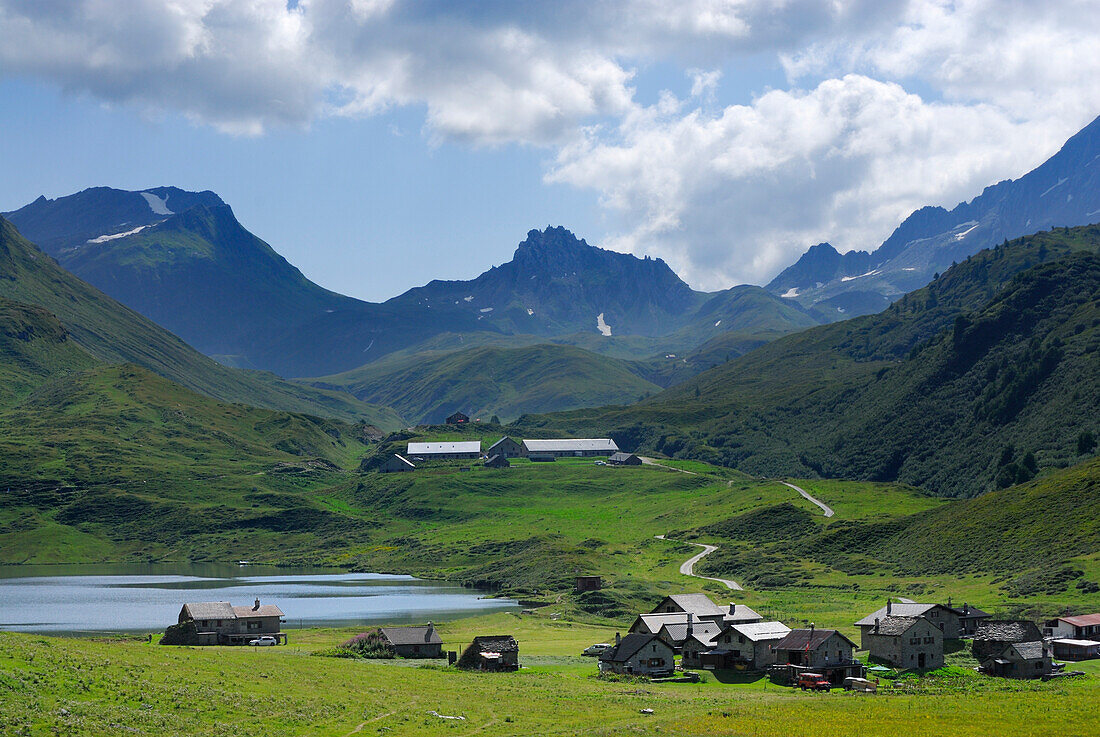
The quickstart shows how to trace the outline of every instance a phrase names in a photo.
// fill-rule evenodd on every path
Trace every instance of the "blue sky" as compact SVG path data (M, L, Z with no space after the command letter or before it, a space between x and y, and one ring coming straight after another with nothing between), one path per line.
M994 181L1023 174L1099 113L1100 9L1088 2L938 1L687 0L674 4L645 0L541 3L306 0L289 8L280 0L137 0L123 4L73 0L0 0L0 154L7 176L0 178L0 210L102 184L131 190L164 185L218 191L247 226L321 285L347 294L379 301L434 278L469 278L506 259L529 229L558 223L601 246L664 258L696 288L764 282L813 244L827 239L840 249L874 248L907 213L924 204L955 205Z

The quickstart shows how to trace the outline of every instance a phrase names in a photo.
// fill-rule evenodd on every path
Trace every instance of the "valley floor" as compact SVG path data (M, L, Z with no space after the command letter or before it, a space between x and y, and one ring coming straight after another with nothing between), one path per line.
M461 648L476 633L511 632L520 640L522 669L514 674L466 673L441 665L442 661L364 661L312 656L314 652L341 643L353 630L292 630L289 646L273 648L174 648L133 640L81 640L0 633L0 731L4 734L50 734L327 735L530 734L818 735L843 732L871 737L899 735L1093 735L1100 729L1100 662L1084 664L1088 677L1045 683L988 679L966 671L967 658L957 653L944 675L910 680L875 695L804 693L755 679L736 682L711 674L700 684L659 684L606 681L595 677L596 661L577 655L584 646L614 637L610 628L556 620L540 615L499 614L447 623L439 626L447 649Z

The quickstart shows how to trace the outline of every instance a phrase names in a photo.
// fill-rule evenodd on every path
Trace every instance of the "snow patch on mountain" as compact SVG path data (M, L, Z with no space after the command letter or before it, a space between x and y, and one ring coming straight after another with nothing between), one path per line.
M955 235L955 240L962 240L965 236L978 227L978 223L976 223L969 228Z
M597 330L604 336L609 338L612 334L612 327L605 322L605 313L600 312L597 317Z
M780 294L781 298L790 299L796 298L799 294L799 289L796 287L792 287L781 295Z
M1060 178L1058 182L1050 187L1041 194L1039 198L1044 197L1053 190L1058 187L1065 183L1069 179L1065 178Z
M167 206L167 198L161 198L154 194L147 192L141 192L141 194L146 200L154 214L161 215L170 215L175 214Z
M871 271L861 275L853 276L842 277L841 280L842 282L846 282L865 277L877 275L881 273L881 271L877 269Z
M109 235L103 235L86 241L91 244L98 244L126 237L137 233L149 226L144 225L128 231Z

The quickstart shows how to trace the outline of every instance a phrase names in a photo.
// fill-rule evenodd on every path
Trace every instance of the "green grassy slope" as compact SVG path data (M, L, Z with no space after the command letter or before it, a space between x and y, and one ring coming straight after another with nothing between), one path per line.
M0 297L40 306L55 314L76 342L97 358L112 363L131 362L143 366L183 386L224 401L241 402L257 406L365 421L383 427L399 427L402 423L393 410L369 406L344 393L329 392L284 381L272 374L229 369L200 354L175 336L60 268L52 259L24 239L9 222L0 218Z
M634 401L659 391L659 387L637 376L628 363L570 346L543 344L517 348L483 347L454 352L428 352L385 358L349 372L315 380L315 385L347 391L366 402L394 407L403 416L417 422L438 423L457 409L485 419L498 414L505 422L528 412L543 412Z
M1032 236L975 256L879 314L812 329L776 341L635 406L521 418L521 427L586 433L601 427L625 446L708 460L755 473L898 480L951 496L967 496L1025 479L1039 467L1068 465L1079 460L1077 437L1081 431L1095 431L1100 409L1100 256L1100 227L1087 227Z

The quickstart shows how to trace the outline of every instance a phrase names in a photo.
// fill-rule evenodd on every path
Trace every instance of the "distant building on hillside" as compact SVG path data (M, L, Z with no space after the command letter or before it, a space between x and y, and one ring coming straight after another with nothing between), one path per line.
M940 668L944 665L944 633L929 620L923 617L887 616L876 623L870 632L864 634L863 638L871 659L903 670Z
M610 456L620 450L612 439L529 439L523 441L523 454L528 456L535 455L543 455L557 457L581 457Z
M592 575L588 576L577 576L575 580L575 592L580 593L602 589L602 577L597 575Z
M382 473L405 472L414 471L416 467L414 464L399 454L394 454L377 469Z
M442 640L430 621L426 626L384 627L380 628L384 638L394 649L397 655L406 658L443 658L442 645Z
M508 436L505 436L490 446L487 452L490 457L494 455L499 455L505 458L514 458L523 456L523 448L521 444Z
M639 466L643 464L641 458L634 454L621 452L616 452L611 455L608 460L613 465L635 466Z
M478 459L481 454L481 441L460 441L458 442L409 442L407 448L407 456L414 459L425 460L464 459Z
M445 419L446 424L460 425L469 423L470 419L468 416L461 412L456 412Z

